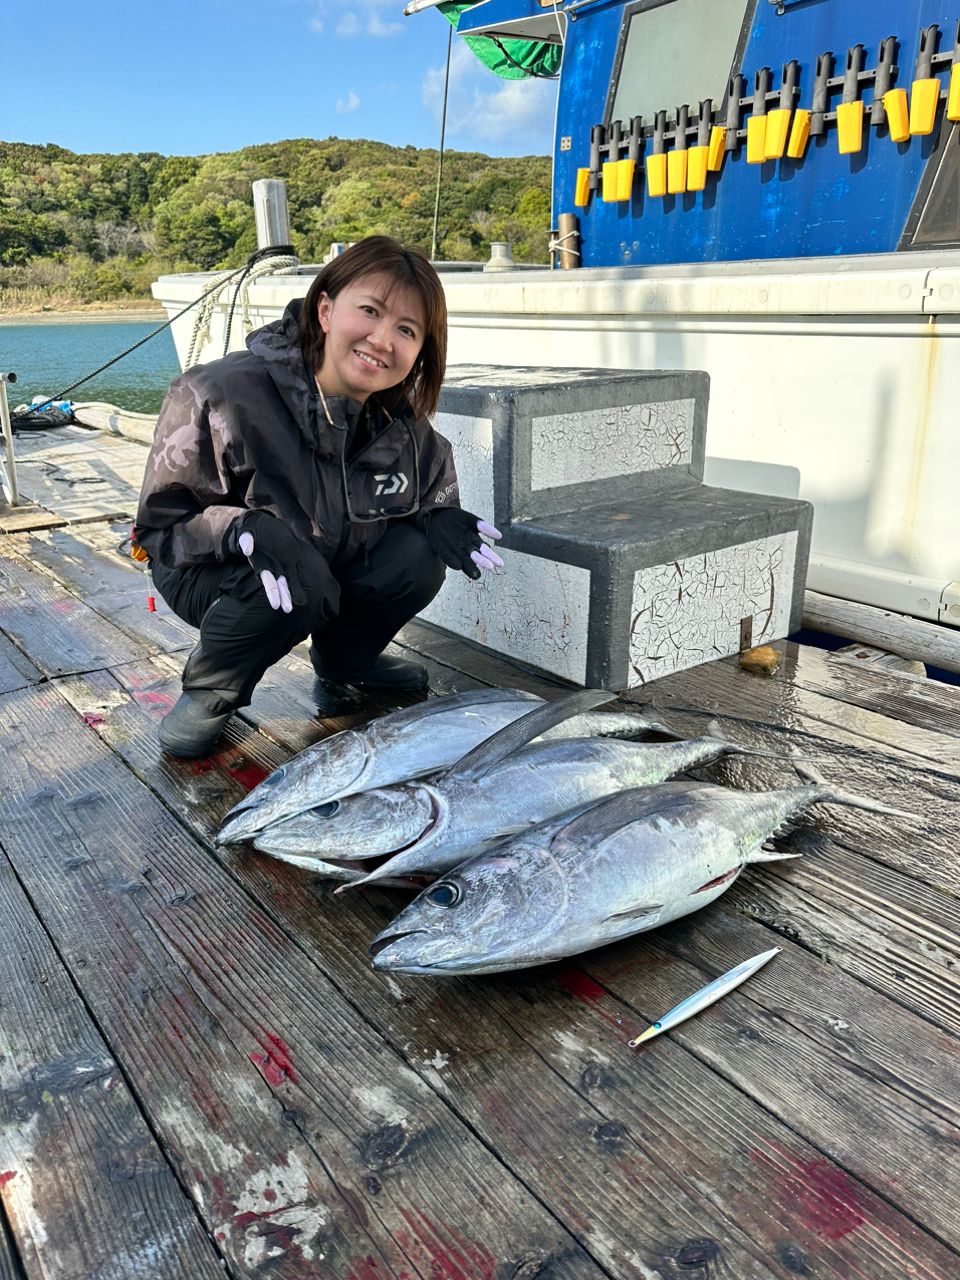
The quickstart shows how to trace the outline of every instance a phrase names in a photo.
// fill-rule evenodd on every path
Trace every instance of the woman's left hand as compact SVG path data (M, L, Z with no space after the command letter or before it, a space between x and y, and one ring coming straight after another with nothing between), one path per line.
M472 513L457 507L435 508L426 514L423 521L423 528L431 548L448 567L461 571L474 580L479 579L482 572L504 567L504 561L480 536L498 541L503 535L493 525Z

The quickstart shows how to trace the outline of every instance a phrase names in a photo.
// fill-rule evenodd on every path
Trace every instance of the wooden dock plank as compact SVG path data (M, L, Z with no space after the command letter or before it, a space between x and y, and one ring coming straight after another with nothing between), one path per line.
M220 1260L137 1107L115 1059L84 1008L4 855L0 853L0 1002L0 1200L28 1276L96 1276L98 1280L119 1280L142 1274L179 1280L222 1277Z
M122 557L116 551L129 529L129 525L99 523L32 532L5 539L2 546L3 555L20 559L22 566L44 571L64 588L64 593L77 598L135 641L140 641L152 652L193 648L198 633L177 617L156 592L156 612L147 611L147 577L128 556Z
M940 1175L951 1162L960 1136L960 1100L956 1093L956 1038L940 1032L794 945L784 941L784 953L736 995L673 1032L671 1037L829 1156L847 1172L954 1249L960 1248L960 1183ZM734 964L771 946L771 932L716 906L621 948L612 947L580 958L588 975L651 1021ZM661 1049L653 1044L642 1052L645 1061L654 1061Z
M64 428L53 431L18 435L16 446L18 483L22 496L68 522L92 518L101 519L108 513L115 517L135 515L147 451L129 452L137 447L100 433L83 432L76 428Z
M813 832L801 832L790 840L787 847L804 855L800 860L748 871L724 898L725 905L747 914L803 946L934 1025L960 1035L960 929L955 897L898 874Z
M835 806L821 806L804 815L803 823L829 835L832 839L927 883L951 891L956 883L956 853L960 820L960 769L951 758L957 740L905 725L906 746L897 746L897 722L806 691L785 692L776 681L747 675L724 660L696 670L672 675L647 687L642 693L652 697L664 721L684 733L702 733L709 720L716 720L725 736L744 745L769 750L786 759L788 748L813 757L824 778L846 790L917 815L909 820ZM796 778L789 766L764 766L762 762L730 759L716 766L716 779L752 789L795 784ZM815 715L810 713L809 699L816 699ZM861 734L854 722L870 730Z
M906 1265L920 1267L916 1274L933 1277L950 1256L855 1179L848 1179L827 1129L816 1134L835 1160L826 1160L815 1142L798 1144L785 1115L782 1125L770 1122L764 1109L719 1081L727 1123L720 1142L709 1070L695 1062L686 1083L704 1110L688 1114L680 1134L666 1107L652 1123L647 1098L624 1134L621 1111L607 1111L570 1076L564 1092L542 1074L541 1057L550 1057L544 1045L570 1018L556 1016L555 994L527 988L537 978L519 975L500 1011L510 1033L485 1008L486 983L436 983L415 979L383 979L368 970L363 942L388 919L395 900L375 897L371 903L331 898L322 881L259 856L238 854L228 863L256 897L273 908L274 921L311 946L316 957L351 1002L376 1019L411 1067L419 1070L559 1216L578 1223L592 1254L613 1270L627 1245L637 1252L639 1271L620 1260L618 1275L641 1275L665 1255L689 1257L710 1223L710 1248L744 1249L733 1264L733 1275L790 1274L790 1258L810 1256L834 1269L816 1274L856 1275L853 1262L868 1257L870 1278L902 1276ZM136 769L187 821L210 824L197 832L209 839L218 819L216 803L187 809L175 778L159 759L148 767L149 743L138 743ZM822 1191L832 1181L851 1189L867 1226L846 1246L821 1247L830 1230L816 1215L830 1213L833 1200ZM609 1028L602 1026L602 1052L618 1052L616 1071L626 1074L625 1092L642 1088L645 1066L620 1045L609 1046ZM731 1177L744 1188L732 1215L725 1205L726 1190L711 1211L695 1210L700 1184L727 1188ZM790 1191L765 1215L745 1212L751 1196L763 1203L772 1167ZM624 1227L642 1168L646 1231L633 1230L625 1243ZM679 1149L700 1163L697 1177L678 1178L673 1157ZM744 1133L751 1135L751 1150L774 1151L773 1166L758 1168L742 1147ZM126 756L132 736L114 725L97 727ZM791 1210L803 1187L812 1224ZM539 1022L541 1001L551 1006L534 1044L529 1024ZM746 1057L744 1074L769 1069L756 1049L759 1064ZM92 679L82 675L65 690L71 698ZM573 1144L577 1163L564 1164ZM532 1130L539 1134L535 1150L529 1146ZM781 1048L781 1058L791 1055L791 1042ZM358 931L357 913L370 920ZM930 1029L916 1022L919 1039Z
M71 671L95 669L131 661L156 647L131 640L126 634L66 590L53 575L25 563L13 546L11 537L0 539L0 630L47 676L61 675Z
M898 721L956 737L960 735L960 688L934 679L916 680L906 679L870 666L856 667L830 660L830 655L811 646L802 646L786 642L781 646L789 659L789 678L796 685L857 707L876 712Z
M0 1204L0 1280L24 1280L24 1274L21 1268L6 1226L1 1201Z
M0 704L6 782L4 840L9 856L144 1108L233 1271L251 1276L270 1262L288 1276L332 1277L492 1276L531 1255L564 1280L604 1275L572 1237L393 1052L305 954L195 842L52 688L7 694Z
M44 679L43 674L28 657L4 636L0 633L0 694L24 687L29 684L37 683Z

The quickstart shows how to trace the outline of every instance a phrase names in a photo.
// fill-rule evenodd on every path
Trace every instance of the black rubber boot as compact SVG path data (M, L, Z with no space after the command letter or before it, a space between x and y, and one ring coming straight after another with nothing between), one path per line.
M335 671L325 664L315 648L311 646L309 655L319 680L377 690L394 691L422 691L428 687L429 679L427 669L418 663L382 654L362 670L346 673Z
M213 750L233 712L232 707L224 710L225 696L217 691L192 690L183 692L175 705L159 724L158 736L162 748L167 754L182 758L196 758L206 756Z

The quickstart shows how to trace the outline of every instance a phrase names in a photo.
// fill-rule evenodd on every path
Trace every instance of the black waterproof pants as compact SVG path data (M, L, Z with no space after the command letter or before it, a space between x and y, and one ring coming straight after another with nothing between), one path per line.
M347 677L368 667L402 627L435 597L444 581L444 564L430 549L424 534L409 525L393 523L366 557L359 553L349 562L331 569L321 555L305 559L308 601L288 614L271 608L260 581L245 562L217 563L172 569L156 563L151 566L156 589L178 616L200 630L200 642L186 663L183 674L183 689L215 691L223 698L224 710L246 706L265 671L309 635L325 667L332 674Z

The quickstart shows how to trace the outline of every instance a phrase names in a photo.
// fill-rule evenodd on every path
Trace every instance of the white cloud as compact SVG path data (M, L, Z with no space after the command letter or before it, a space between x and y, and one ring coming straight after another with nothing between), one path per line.
M551 153L552 149L556 104L557 82L531 78L520 80L501 80L483 66L463 42L455 42L452 49L447 114L447 144L460 147L497 145L510 138L511 150L535 154ZM441 64L425 73L421 86L421 102L434 116L439 127L442 108L445 67Z
M343 15L337 24L336 29L336 34L341 37L348 38L355 37L361 33L361 28L359 20L354 12L350 11Z
M357 111L361 105L361 100L357 94L351 89L345 98L338 98L336 101L336 110L338 114L347 114Z
M324 18L336 16L335 33L339 38L356 38L364 35L379 38L390 38L403 31L403 23L392 20L402 7L401 0L355 0L352 9L333 15L331 0L315 0L315 17L309 22L310 30L317 32L324 31Z
M324 29L324 22L322 18L315 15L308 23L309 29L316 34L322 33Z
M399 33L402 29L402 24L397 22L385 22L376 11L372 9L368 17L366 31L370 36L389 38Z

